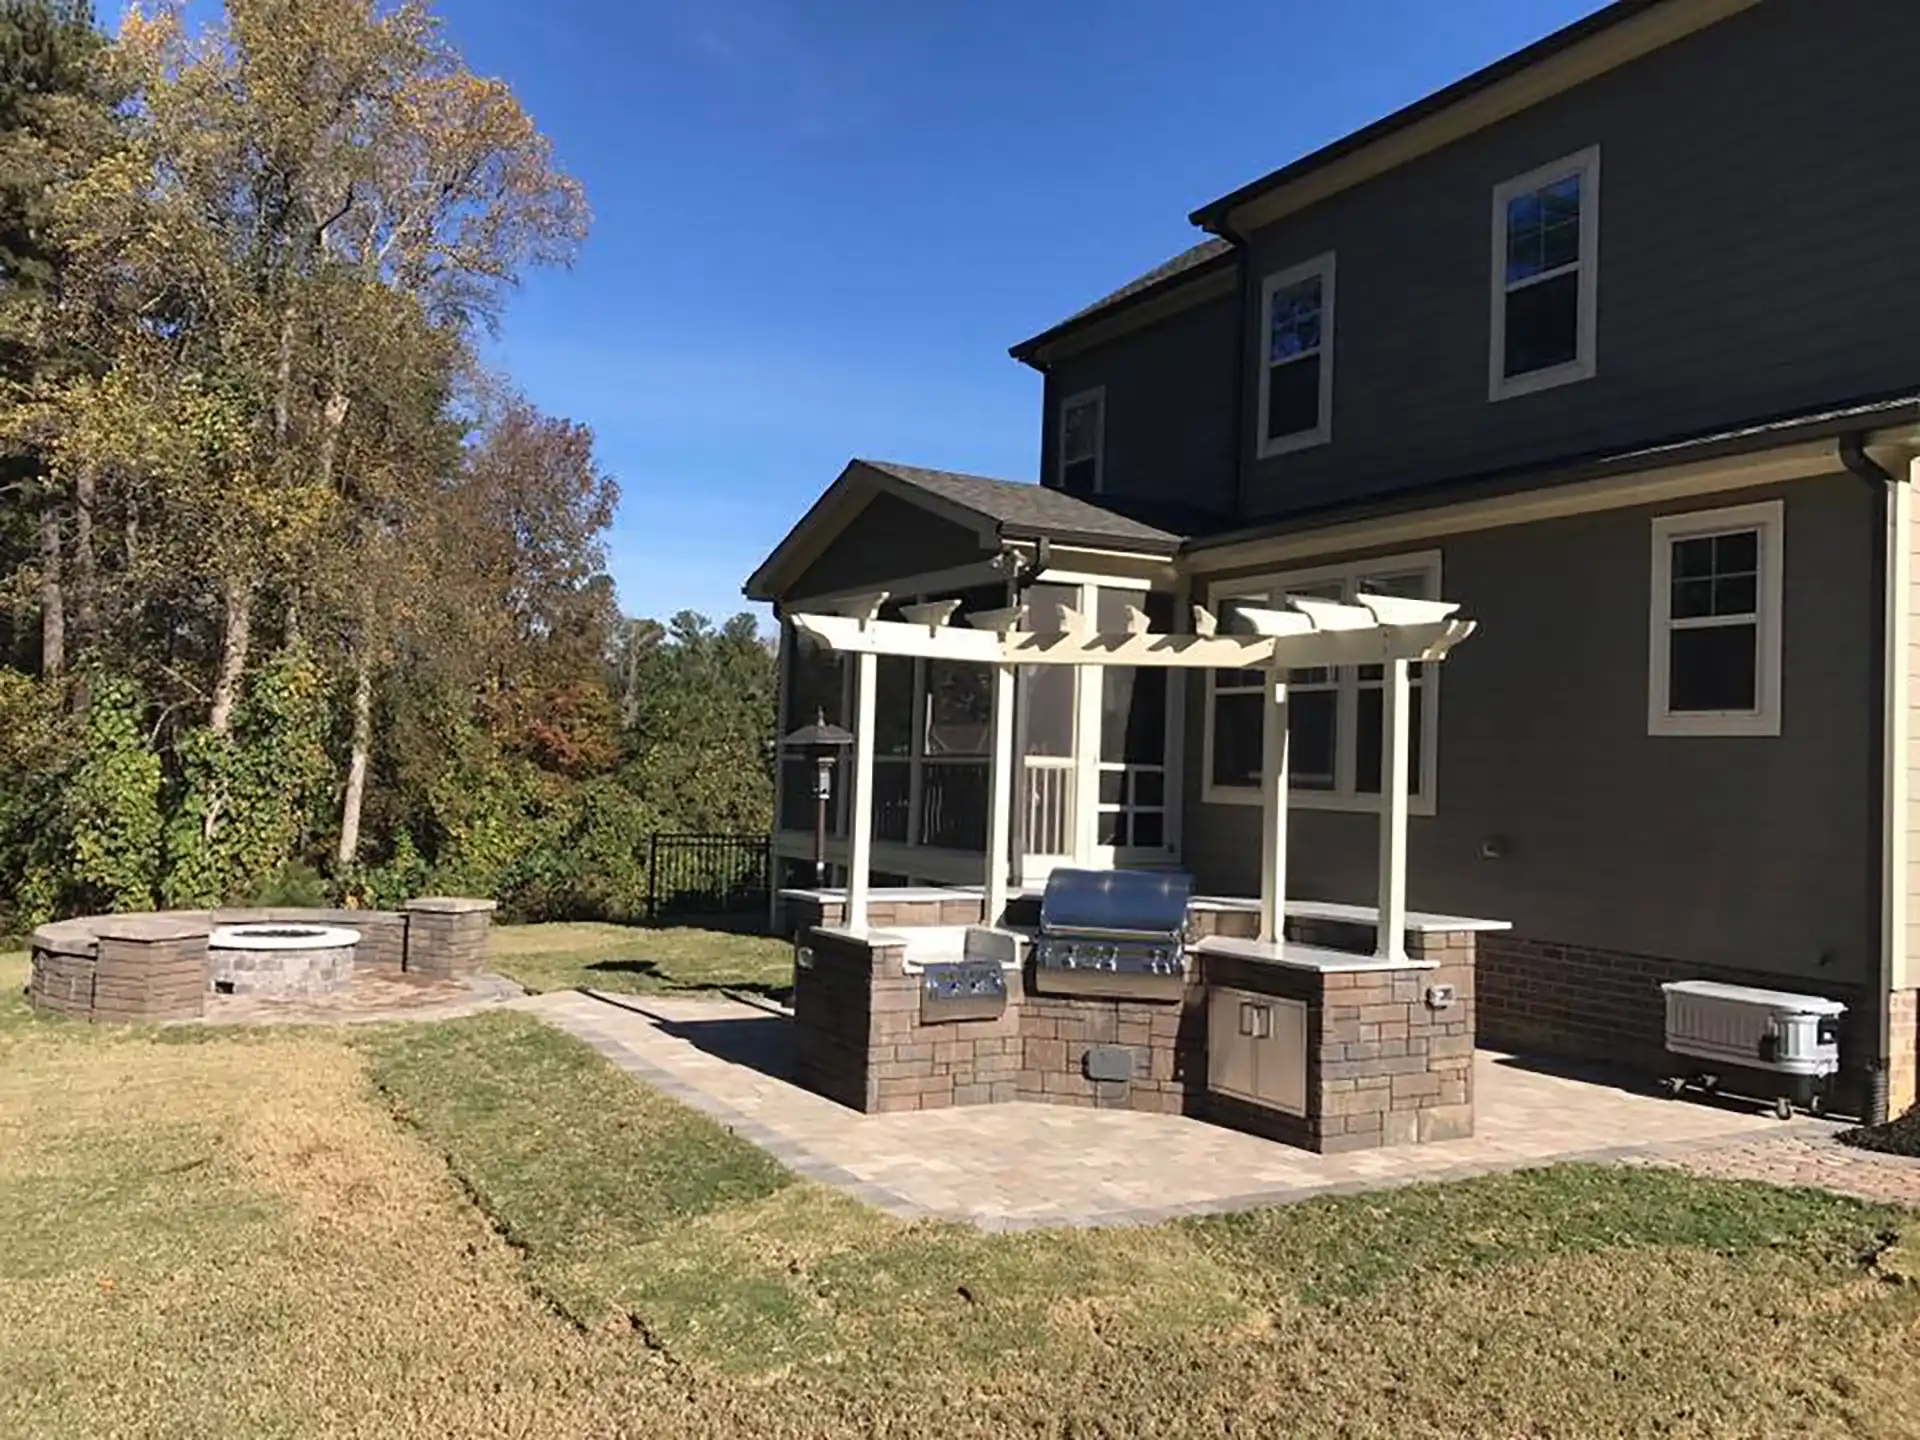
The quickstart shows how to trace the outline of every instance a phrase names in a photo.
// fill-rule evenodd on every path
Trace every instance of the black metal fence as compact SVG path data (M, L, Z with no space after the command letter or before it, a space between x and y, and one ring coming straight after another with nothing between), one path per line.
M647 913L653 923L736 920L745 923L765 924L772 885L771 837L767 835L655 833L650 841Z

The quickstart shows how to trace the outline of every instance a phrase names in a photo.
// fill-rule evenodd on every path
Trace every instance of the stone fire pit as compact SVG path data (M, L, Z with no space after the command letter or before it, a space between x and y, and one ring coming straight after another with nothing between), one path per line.
M356 930L338 926L276 921L213 927L207 942L207 987L212 994L277 998L311 998L349 987L353 978L355 949L362 935Z

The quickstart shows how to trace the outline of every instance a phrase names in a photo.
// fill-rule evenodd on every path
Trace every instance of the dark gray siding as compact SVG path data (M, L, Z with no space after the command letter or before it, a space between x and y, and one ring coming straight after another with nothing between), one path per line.
M1179 505L1228 517L1234 512L1234 298L1228 293L1057 362L1046 378L1041 452L1043 484L1056 485L1060 406L1063 399L1100 386L1105 388L1105 445L1102 482L1104 496Z
M870 584L882 586L893 579L968 565L991 557L977 532L946 520L891 494L877 494L787 590L785 600L836 592Z
M1920 224L1920 107L1901 85L1874 82L1874 57L1920 53L1920 6L1875 0L1777 0L1748 11L1253 235L1249 311L1258 306L1260 277L1330 250L1339 256L1332 444L1266 461L1253 461L1254 402L1247 404L1248 518L1381 493L1395 488L1696 433L1914 386L1920 379L1920 248L1906 239ZM1496 404L1487 399L1493 191L1497 184L1597 143L1601 150L1597 377ZM1249 325L1246 383L1257 386L1258 316Z
M1527 938L1806 977L1865 979L1877 947L1874 711L1880 701L1874 649L1876 510L1869 488L1849 476L1733 496L1489 531L1441 540L1444 592L1481 626L1440 669L1437 815L1410 819L1409 901L1413 908L1507 919ZM1647 736L1650 517L1776 497L1785 497L1783 724L1779 738L1659 738ZM1370 903L1375 893L1377 817L1292 808L1289 891L1304 898ZM1256 894L1259 810L1201 803L1204 684L1197 684L1189 726L1187 861L1206 891ZM1482 838L1507 837L1505 859L1479 859Z

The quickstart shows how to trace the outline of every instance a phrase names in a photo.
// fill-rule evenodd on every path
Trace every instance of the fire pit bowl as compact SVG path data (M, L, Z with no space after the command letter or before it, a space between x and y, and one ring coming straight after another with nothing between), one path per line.
M343 927L292 922L271 921L214 927L208 939L208 986L212 994L274 998L308 998L327 994L349 987L353 977L355 948L361 937L359 931Z

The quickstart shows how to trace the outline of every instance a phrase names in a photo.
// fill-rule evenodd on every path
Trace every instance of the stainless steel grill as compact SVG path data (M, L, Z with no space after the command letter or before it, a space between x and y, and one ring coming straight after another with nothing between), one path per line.
M1178 1000L1184 995L1187 910L1193 880L1186 874L1152 871L1057 869L1051 873L1042 898L1039 935L1034 944L1036 988L1042 992L1107 996L1118 999Z

